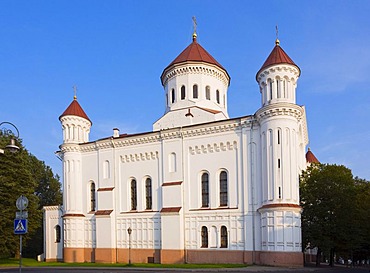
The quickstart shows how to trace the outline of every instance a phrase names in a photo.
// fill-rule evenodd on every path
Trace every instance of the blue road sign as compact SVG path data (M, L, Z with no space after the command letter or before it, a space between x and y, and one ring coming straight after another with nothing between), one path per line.
M14 222L14 234L20 234L18 235L25 234L27 233L27 219L15 219Z

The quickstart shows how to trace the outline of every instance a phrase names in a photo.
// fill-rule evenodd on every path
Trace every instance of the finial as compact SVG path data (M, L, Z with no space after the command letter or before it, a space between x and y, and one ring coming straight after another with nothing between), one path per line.
M278 47L280 43L280 42L278 38L278 27L276 24L276 39L275 43Z
M77 89L76 85L73 86L74 92L74 100L77 100Z
M196 17L194 16L192 17L193 23L193 36L192 34L193 38L193 41L196 41L197 36L196 31L197 26Z

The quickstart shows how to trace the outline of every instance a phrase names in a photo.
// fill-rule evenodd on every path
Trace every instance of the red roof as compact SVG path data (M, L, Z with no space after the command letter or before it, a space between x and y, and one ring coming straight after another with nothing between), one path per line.
M320 163L319 161L311 151L309 147L308 150L306 154L306 162L311 163Z
M193 35L193 42L178 55L164 70L161 76L161 79L166 70L170 67L175 64L177 64L190 61L199 62L204 62L215 65L219 67L224 70L227 73L226 69L222 67L222 65L217 62L197 41L196 36L197 35Z
M90 121L91 123L91 121L86 114L80 105L77 101L77 100L76 96L72 102L63 113L59 118L59 119L64 116L71 115L78 116L86 119Z
M270 54L258 72L257 71L256 78L261 71L270 66L278 64L288 64L296 66L298 69L300 74L300 69L286 53L280 46L280 44L278 40L277 40L275 46Z

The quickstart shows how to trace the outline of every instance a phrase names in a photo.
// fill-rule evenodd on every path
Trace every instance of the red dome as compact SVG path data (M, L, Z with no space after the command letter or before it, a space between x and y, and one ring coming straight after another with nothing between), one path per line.
M86 114L80 105L77 101L77 100L76 96L72 102L63 113L59 118L59 120L64 116L70 115L77 116L84 118L91 122L91 121Z
M270 66L278 64L288 64L296 66L299 71L299 75L300 73L300 69L286 53L280 46L280 44L278 40L277 39L276 44L272 51L264 63L257 73L256 75L256 79L257 77L261 71L265 69Z

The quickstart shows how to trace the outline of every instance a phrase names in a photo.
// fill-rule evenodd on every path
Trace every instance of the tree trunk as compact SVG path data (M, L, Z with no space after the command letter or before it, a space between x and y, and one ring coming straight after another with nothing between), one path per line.
M317 267L320 266L321 256L321 250L322 249L318 248L316 256L316 265Z
M329 262L329 266L333 267L334 265L334 248L330 248Z

